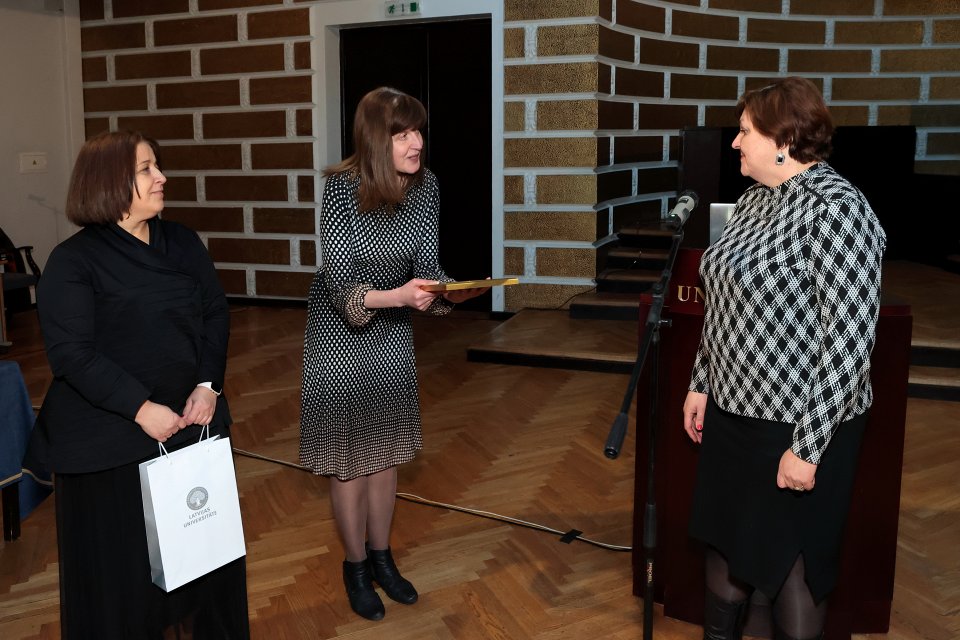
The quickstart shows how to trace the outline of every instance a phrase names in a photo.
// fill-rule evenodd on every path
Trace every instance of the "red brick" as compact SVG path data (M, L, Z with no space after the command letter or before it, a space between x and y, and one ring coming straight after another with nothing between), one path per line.
M790 13L796 15L804 14L811 15L859 15L868 16L874 14L874 0L791 0Z
M256 291L258 296L270 296L294 298L306 298L314 276L313 272L267 271L257 270L255 274L256 280Z
M704 13L673 10L672 33L678 35L702 38L730 40L737 40L739 36L739 19L734 16L726 16Z
M132 23L130 24L108 25L81 28L81 50L85 52L92 51L145 47L145 27L143 23Z
M167 181L164 186L164 196L166 201L183 201L187 202L197 200L197 195L196 178L193 176L167 176Z
M302 203L315 202L315 182L313 176L301 176L297 176L297 191L298 201Z
M147 106L147 96L146 87L142 85L124 86L89 88L83 90L84 110L88 112L96 112L134 110L145 110Z
M255 105L272 104L307 103L312 102L312 80L310 76L299 76L268 78L251 78L250 83L250 102Z
M737 81L736 77L683 74L675 73L671 75L670 94L671 98L698 99L724 99L735 100L739 97L737 93Z
M598 102L598 128L603 129L633 129L633 104L628 102L615 102L602 100Z
M679 182L678 177L678 169L675 167L659 167L655 168L641 168L637 170L637 189L639 193L649 193L669 191L674 190Z
M157 106L162 109L168 109L217 106L231 106L240 104L240 95L239 80L226 80L157 84L156 89Z
M955 0L884 0L883 5L883 15L923 15L927 16L956 14L960 12L960 8Z
M222 238L210 237L208 241L208 250L214 262L286 265L290 263L290 245L288 240L266 239Z
M956 100L960 100L960 81L955 77L932 77L930 80L930 98L936 100L951 99Z
M284 67L284 49L283 44L276 44L205 49L200 51L200 62L201 72L206 75L217 74L258 72L267 71L282 71Z
M82 78L83 82L97 82L107 80L106 57L98 57L96 58L84 58L81 60L82 68Z
M788 70L793 73L809 72L814 73L846 73L855 72L866 73L871 71L871 52L867 50L819 50L793 49L788 52Z
M614 140L614 163L659 162L663 160L663 136L616 136Z
M311 143L272 143L270 144L251 144L252 169L313 169L313 147Z
M316 234L315 217L315 208L310 208L255 208L253 212L253 231L258 233Z
M88 139L101 132L109 131L109 118L85 118L84 125L84 129L85 139Z
M312 135L312 120L313 114L310 109L298 109L296 112L296 132L298 136L308 136Z
M247 29L249 39L255 39L306 36L310 35L309 9L299 9L250 13L247 17Z
M921 44L923 37L923 23L919 21L873 21L855 22L841 21L836 23L834 41L838 44Z
M237 8L269 5L282 4L283 0L199 0L199 10L204 11L222 9Z
M908 50L902 49L882 51L880 69L884 72L937 72L960 71L960 49L955 48L947 49L920 49Z
M158 140L173 139L193 139L194 135L192 114L174 114L168 115L130 116L118 118L118 130L128 129L142 132Z
M599 30L599 53L600 55L629 62L633 62L634 58L634 46L635 40L633 35L620 32L601 26Z
M116 55L115 60L115 66L116 78L120 80L127 79L163 77L190 76L192 72L191 65L191 56L189 51L171 51L165 52L125 55Z
M242 175L240 176L206 176L205 180L206 188L206 196L209 201L287 201L288 197L287 186L287 179L285 175Z
M645 70L622 68L618 67L616 71L616 94L622 96L663 97L664 85L664 78L663 73Z
M311 48L309 42L305 42L295 42L293 46L294 50L294 70L308 70L312 69Z
M112 0L113 18L124 18L146 16L152 16L175 13L185 13L189 11L189 0Z
M915 101L919 100L920 90L920 79L916 77L853 78L847 77L838 77L833 79L831 96L835 100L911 100Z
M699 59L699 48L698 44L653 39L644 37L640 39L639 52L639 63L666 66L692 67L697 68Z
M202 114L203 134L205 138L240 138L286 136L285 112L281 111L259 112L207 113Z
M650 6L638 3L632 0L616 0L616 16L617 24L636 29L662 34L665 30L665 9L661 7Z
M103 0L80 0L79 5L79 16L81 21L100 20L104 19L104 4Z
M779 51L775 49L739 47L732 47L709 45L707 49L707 69L714 69L748 71L765 71L776 72L779 68Z
M705 109L704 122L704 126L736 126L738 122L734 105L727 106L707 105Z
M300 245L300 264L306 266L317 266L317 256L316 241L301 240Z
M238 170L242 168L241 148L239 144L200 144L198 145L165 145L162 149L162 165L164 170Z
M243 232L244 228L243 217L243 208L237 207L167 206L163 211L162 217L166 220L170 220L181 223L198 232Z
M780 43L801 43L824 44L826 36L826 23L822 21L784 20L751 19L747 23L747 39L751 42Z
M638 129L665 129L669 130L678 129L688 126L697 126L697 109L696 105L639 104Z
M224 291L227 296L247 296L246 283L246 272L242 270L221 269L217 269L217 276Z
M217 16L158 21L154 22L154 41L157 46L236 41L238 36L237 16L232 15Z
M934 24L933 41L938 44L945 43L960 43L960 20L936 20Z
M611 171L598 174L597 179L597 198L598 202L625 197L632 195L632 171Z

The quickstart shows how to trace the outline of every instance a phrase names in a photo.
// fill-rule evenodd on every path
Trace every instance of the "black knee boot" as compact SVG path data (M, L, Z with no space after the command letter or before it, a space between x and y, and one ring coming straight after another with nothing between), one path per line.
M368 559L374 580L381 586L386 594L393 600L405 604L414 604L418 598L418 593L411 583L402 577L394 561L389 547L384 550L368 549Z
M345 561L343 563L343 578L351 609L361 617L371 620L379 620L383 618L385 613L383 604L372 583L372 577L369 565L366 560L359 562Z
M706 601L704 621L704 640L740 640L742 636L742 629L745 617L748 600L733 602L727 601L720 598L708 589L706 593Z

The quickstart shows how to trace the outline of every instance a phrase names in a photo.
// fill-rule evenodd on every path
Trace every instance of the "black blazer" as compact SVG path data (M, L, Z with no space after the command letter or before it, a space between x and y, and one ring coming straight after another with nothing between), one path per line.
M223 385L229 329L229 310L211 259L197 234L183 226L155 218L150 221L150 246L115 225L86 227L56 247L49 257L36 294L41 327L54 380L43 401L28 456L45 463L50 471L62 473L92 472L115 467L156 455L158 445L133 420L147 398L181 413L187 398L199 382L209 381ZM220 396L210 432L226 435L231 420L224 396ZM199 436L200 427L192 425L167 441L172 446Z

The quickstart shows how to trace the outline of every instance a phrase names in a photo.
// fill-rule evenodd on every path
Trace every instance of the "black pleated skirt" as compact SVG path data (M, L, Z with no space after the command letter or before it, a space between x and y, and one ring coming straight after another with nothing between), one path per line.
M818 466L814 490L799 492L778 488L776 482L780 458L792 443L793 425L735 415L721 410L710 397L706 412L689 528L691 536L716 549L725 556L733 576L760 590L771 599L775 598L799 554L803 555L807 585L818 603L834 589L839 569L839 556L866 419L866 413L840 424Z
M245 558L241 558L169 593L152 584L139 480L138 462L99 472L79 474L56 474L55 493L60 577L61 633L64 640L151 640L165 638L244 640L249 638Z

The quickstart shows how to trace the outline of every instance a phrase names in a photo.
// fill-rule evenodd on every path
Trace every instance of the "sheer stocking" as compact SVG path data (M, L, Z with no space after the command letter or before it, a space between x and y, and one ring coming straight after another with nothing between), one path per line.
M802 554L797 559L773 603L773 611L775 638L786 640L803 640L820 638L823 631L827 606L826 599L818 604L814 600L805 581L805 567Z
M380 550L386 550L390 545L390 535L396 498L397 480L397 472L396 467L391 467L368 477L367 532L371 549Z
M397 482L397 471L394 466L380 472L346 481L330 478L330 492L335 521L348 561L355 562L363 561L367 555L365 546L368 535L371 548L381 550L388 549L394 508Z
M728 602L737 602L744 601L749 597L753 590L751 586L731 576L727 562L723 555L713 547L707 547L705 554L706 583L707 589L720 598Z

